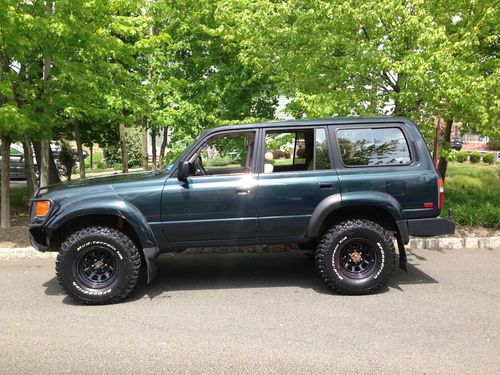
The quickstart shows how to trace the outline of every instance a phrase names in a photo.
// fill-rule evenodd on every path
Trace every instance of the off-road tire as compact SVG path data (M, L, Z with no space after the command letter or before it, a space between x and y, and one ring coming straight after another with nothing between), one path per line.
M122 232L116 229L102 226L96 226L81 229L69 235L62 245L56 260L56 273L59 284L70 297L83 304L109 304L121 301L133 290L137 282L141 265L141 257L137 248L131 239ZM100 268L94 268L98 261Z
M316 250L316 266L322 278L336 293L354 295L374 293L385 285L395 269L395 249L392 241L383 228L376 223L366 220L357 219L346 221L334 226L323 236Z

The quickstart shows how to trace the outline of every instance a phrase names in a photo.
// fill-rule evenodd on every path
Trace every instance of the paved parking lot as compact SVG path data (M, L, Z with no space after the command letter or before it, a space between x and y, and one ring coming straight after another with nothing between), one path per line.
M0 372L4 374L41 373L240 373L453 373L500 374L500 250L473 249L441 251L422 250L410 255L410 274L398 271L389 288L376 295L355 297L334 295L328 291L317 276L311 261L300 253L181 255L161 257L159 275L150 286L141 285L125 303L109 306L79 306L63 295L54 277L54 259L0 258Z

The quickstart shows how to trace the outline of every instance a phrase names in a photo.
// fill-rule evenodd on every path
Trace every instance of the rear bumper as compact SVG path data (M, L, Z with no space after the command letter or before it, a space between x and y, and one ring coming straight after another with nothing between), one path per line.
M455 224L452 220L439 217L434 218L416 219L407 220L408 234L416 236L432 236L448 234L453 234L455 231Z

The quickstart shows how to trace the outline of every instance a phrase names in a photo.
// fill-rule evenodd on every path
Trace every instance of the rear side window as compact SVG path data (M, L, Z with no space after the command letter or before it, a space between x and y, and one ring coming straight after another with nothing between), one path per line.
M400 128L358 128L354 129L341 129L337 131L337 137L342 159L344 165L349 166L376 166L399 165L409 164L411 160L408 145L405 137Z

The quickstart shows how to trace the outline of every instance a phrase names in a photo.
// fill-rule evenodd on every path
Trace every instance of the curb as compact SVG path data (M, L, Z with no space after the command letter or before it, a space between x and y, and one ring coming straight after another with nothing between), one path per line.
M420 250L424 249L431 250L458 249L474 249L481 248L495 250L500 250L500 236L494 237L472 237L468 238L456 237L446 237L438 238L434 237L428 238L412 237L406 248L412 250ZM293 251L299 251L296 245L263 245L261 246L218 247L208 248L191 248L186 250L184 254L233 253L271 253ZM42 253L37 251L32 247L24 247L22 248L8 248L0 249L0 258L4 257L55 258L58 254L55 252ZM394 239L394 244L397 249L397 244Z
M410 239L410 243L406 247L414 250L425 249L432 250L455 249L465 249L463 248L472 249L478 248L493 249L500 249L500 235L495 237L470 237L466 238L458 237L445 237L419 238L415 237Z

